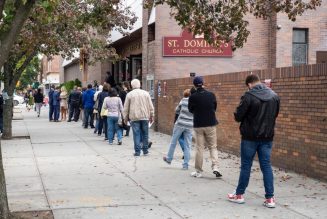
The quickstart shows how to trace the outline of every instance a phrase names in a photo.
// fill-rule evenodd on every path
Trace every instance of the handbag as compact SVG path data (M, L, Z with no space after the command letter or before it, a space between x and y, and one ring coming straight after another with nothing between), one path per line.
M107 116L108 114L108 109L105 109L104 106L105 105L105 101L104 101L101 109L100 116L103 117Z

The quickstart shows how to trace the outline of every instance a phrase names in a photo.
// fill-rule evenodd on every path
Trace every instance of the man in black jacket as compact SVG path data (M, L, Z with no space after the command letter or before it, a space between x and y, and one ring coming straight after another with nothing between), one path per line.
M241 170L238 185L235 193L228 195L228 199L233 202L240 203L244 203L243 193L244 194L249 181L253 159L256 153L258 153L258 155L260 166L263 176L265 191L265 200L264 204L266 207L273 208L275 207L274 193L273 178L273 174L270 161L274 132L275 122L279 112L280 100L276 93L261 83L259 77L256 75L249 75L246 79L246 84L249 89L242 97L241 101L234 114L235 120L242 123L240 125L240 130L242 138L241 143Z
M203 78L199 76L194 78L193 83L196 88L196 92L189 97L189 102L188 106L189 110L194 116L193 125L196 137L196 148L195 167L196 171L191 173L191 176L198 177L202 177L203 153L206 144L210 152L210 156L212 163L212 169L217 178L222 176L218 170L218 152L217 147L216 126L218 123L216 117L217 101L215 95L211 92L208 91L203 88Z
M78 90L77 86L75 86L73 91L70 94L68 99L69 111L69 115L68 122L72 122L71 121L74 115L74 121L77 122L79 118L80 113L80 109L82 101L82 95L80 90Z

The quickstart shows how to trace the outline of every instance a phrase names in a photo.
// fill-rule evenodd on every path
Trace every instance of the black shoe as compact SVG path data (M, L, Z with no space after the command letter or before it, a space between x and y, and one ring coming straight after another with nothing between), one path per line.
M171 161L168 161L167 157L163 157L163 161L164 161L168 164L170 165L171 163Z
M135 153L133 154L135 157L139 157L141 155L139 153Z
M88 129L88 127L86 126L84 126L84 129Z
M96 127L94 126L89 126L93 129Z
M118 145L122 145L122 144L121 140L119 143L118 141Z
M67 119L67 122L71 122L70 118L68 121Z
M217 178L221 178L222 176L222 175L219 171L215 170L214 169L213 174L215 174Z
M184 161L184 156L182 158Z
M105 141L109 140L107 139L109 138L104 138Z
M148 144L148 148L151 148L152 144L152 142L149 142Z

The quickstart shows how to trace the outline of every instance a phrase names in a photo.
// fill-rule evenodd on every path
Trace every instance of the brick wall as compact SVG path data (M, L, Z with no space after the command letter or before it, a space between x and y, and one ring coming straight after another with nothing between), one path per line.
M277 92L281 99L281 110L277 122L272 161L273 165L327 181L327 64L318 64L299 67L294 67L280 68L257 71L253 71L253 74L258 74L262 80L267 79L272 79L272 88ZM244 79L251 72L240 72L205 76L205 84L208 90L212 91L216 94L218 101L218 107L217 116L219 121L217 142L220 150L239 155L239 150L240 136L238 126L233 117L233 113L239 102L241 96L246 90L244 83ZM183 78L161 81L161 96L164 91L164 82L166 82L166 97L159 97L156 103L156 114L157 126L158 131L171 134L173 125L174 114L174 110L181 98L183 90L191 87L192 82L190 78Z

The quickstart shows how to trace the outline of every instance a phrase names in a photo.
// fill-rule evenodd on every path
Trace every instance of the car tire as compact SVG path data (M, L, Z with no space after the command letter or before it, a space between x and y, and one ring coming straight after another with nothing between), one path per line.
M16 106L20 103L16 100L13 101L14 106Z

